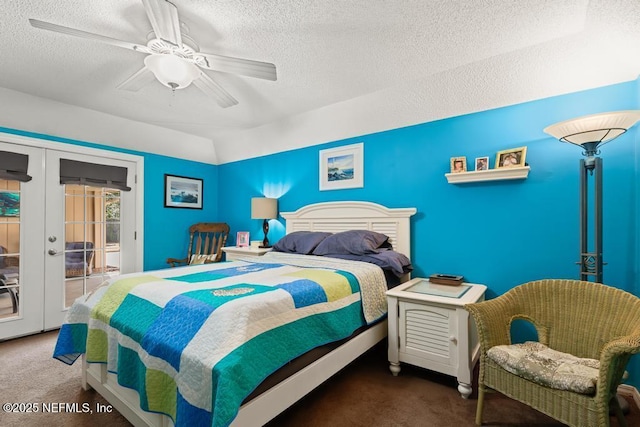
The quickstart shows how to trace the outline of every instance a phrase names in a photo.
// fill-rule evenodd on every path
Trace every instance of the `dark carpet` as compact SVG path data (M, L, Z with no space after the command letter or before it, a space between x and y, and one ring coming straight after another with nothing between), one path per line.
M398 378L389 373L385 343L380 344L269 423L268 427L383 426L416 426L461 427L474 425L476 402L475 390L469 401L462 399L457 391L457 384L454 378L404 364ZM0 426L88 426L127 426L131 425L118 413L96 413L97 405L107 405L106 401L94 391L83 392L80 385L80 361L70 366L51 358L58 331L53 331L0 343L0 403L45 404L63 409L65 404L86 404L94 413L67 413L63 410L56 413L6 413L0 410ZM559 426L563 425L536 411L497 393L491 393L485 399L485 425L502 426ZM632 403L627 419L629 426L640 426L640 410ZM611 426L618 426L617 420L612 418Z

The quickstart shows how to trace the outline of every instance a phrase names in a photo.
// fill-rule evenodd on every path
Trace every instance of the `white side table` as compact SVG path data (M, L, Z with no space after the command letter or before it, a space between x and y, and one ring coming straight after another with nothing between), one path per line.
M472 373L479 356L479 345L475 323L464 308L465 304L484 300L486 286L477 284L464 283L458 286L441 285L431 284L428 279L416 278L387 291L388 307L388 357L392 374L396 377L401 370L400 361L456 377L459 385L458 390L465 399L469 397L472 391Z
M244 247L228 246L221 249L225 252L227 261L233 261L242 256L261 256L270 251L271 251L271 248L260 248Z

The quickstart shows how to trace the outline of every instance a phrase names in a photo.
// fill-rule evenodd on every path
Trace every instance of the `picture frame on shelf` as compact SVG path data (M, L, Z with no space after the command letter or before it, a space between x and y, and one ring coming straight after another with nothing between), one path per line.
M481 157L475 158L475 171L480 171L489 170L489 158L490 157L486 156L485 157Z
M319 155L319 191L342 189L357 188L364 188L363 152L364 148L364 143L359 143L330 149L320 150Z
M525 163L527 148L525 145L525 147L521 147L498 151L496 155L496 161L495 168L516 167L523 167L526 165Z
M164 207L178 208L203 209L203 179L180 176L175 175L165 174L165 188Z
M459 173L466 172L467 170L467 166L466 157L464 156L460 156L458 157L452 157L450 160L450 167L451 173Z
M236 246L239 247L248 247L249 245L249 232L237 232L236 242Z

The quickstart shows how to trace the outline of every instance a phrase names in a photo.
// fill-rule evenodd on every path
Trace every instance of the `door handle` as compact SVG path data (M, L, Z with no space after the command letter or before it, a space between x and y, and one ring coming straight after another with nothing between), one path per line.
M48 252L49 255L53 256L57 254L58 253L57 250L53 249L49 249Z

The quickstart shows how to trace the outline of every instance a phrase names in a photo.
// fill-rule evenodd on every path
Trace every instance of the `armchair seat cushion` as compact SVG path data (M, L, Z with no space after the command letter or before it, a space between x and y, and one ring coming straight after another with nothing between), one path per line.
M494 346L487 351L487 356L504 369L509 372L544 386L556 389L591 395L595 394L600 365L598 360L586 358L580 358L567 353L560 352L552 349L539 342L527 342L523 344L504 345Z

